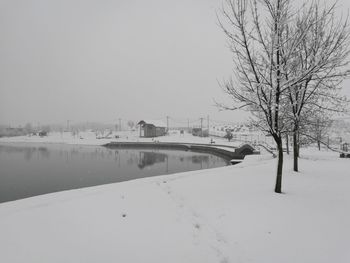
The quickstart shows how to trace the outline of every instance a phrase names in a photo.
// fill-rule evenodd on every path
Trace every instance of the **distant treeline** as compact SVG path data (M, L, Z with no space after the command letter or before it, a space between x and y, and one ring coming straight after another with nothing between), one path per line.
M20 136L39 133L40 131L51 132L77 132L90 130L94 131L115 130L120 130L119 126L115 124L107 124L95 122L81 122L77 123L58 124L42 125L37 125L33 126L32 124L28 123L23 126L20 125L16 127L12 127L4 125L0 125L0 137L7 137ZM125 129L129 126L125 125Z
M36 134L40 132L44 132L47 133L51 131L51 127L49 125L45 125L38 127L32 127L32 125L28 123L23 128L22 126L16 127L12 127L1 125L0 126L0 137L7 137L22 136L32 134Z
M28 134L28 132L23 128L17 128L1 127L0 130L0 137L5 137L22 136Z

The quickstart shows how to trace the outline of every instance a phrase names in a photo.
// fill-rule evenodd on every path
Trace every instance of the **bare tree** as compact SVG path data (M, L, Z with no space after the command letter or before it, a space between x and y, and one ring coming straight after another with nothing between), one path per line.
M331 113L323 112L314 109L314 111L309 111L308 114L305 114L300 122L299 132L300 138L298 144L310 145L311 144L316 143L319 150L321 150L321 144L326 145L329 149L328 141L329 137L329 133L331 129L333 122Z
M225 92L231 96L235 103L234 107L219 105L225 109L248 109L254 117L253 123L262 130L271 134L277 146L278 152L278 161L275 188L275 192L282 193L283 150L282 139L286 128L284 120L287 115L287 98L284 94L289 86L304 81L305 77L302 73L299 77L295 76L293 80L287 83L284 77L286 66L282 53L286 48L287 43L292 55L298 46L298 39L302 38L302 33L295 31L293 36L289 35L290 11L290 0L264 1L226 0L222 10L222 16L219 20L221 27L228 38L231 50L234 56L235 70L235 76L224 85ZM265 20L260 22L261 12L264 12Z
M327 141L324 139L329 136L328 132L331 127L332 123L332 120L325 115L320 115L315 118L316 123L315 121L313 124L312 126L311 124L311 131L316 139L316 142L319 150L321 150L321 142L323 141Z
M291 107L291 117L293 125L292 131L293 135L293 151L294 163L293 167L294 171L298 171L299 143L299 129L303 126L310 127L309 123L315 123L311 127L315 127L317 120L310 120L310 112L322 112L316 115L319 122L322 114L327 114L330 112L339 112L344 111L347 100L339 95L339 85L350 72L347 68L349 63L348 59L349 51L349 28L347 18L343 23L341 19L335 19L336 15L335 4L329 7L323 6L317 1L313 1L308 7L305 5L293 24L289 27L290 32L303 32L303 36L298 43L298 47L294 50L295 54L291 54L288 45L284 46L288 49L282 51L282 56L285 63L291 65L285 73L286 80L298 78L303 71L306 76L304 81L288 86L288 95ZM301 122L306 121L305 125Z
M31 124L32 123L26 123L24 127L25 130L27 134L28 134L33 132L33 128Z
M127 122L127 124L131 131L133 129L135 125L134 121L130 120Z
M251 112L253 116L253 123L262 130L268 132L273 137L278 149L278 161L275 192L281 193L283 158L282 140L284 133L293 132L293 141L297 147L301 119L307 108L330 109L335 110L340 104L341 99L336 92L340 82L349 72L345 69L348 64L347 59L348 53L347 42L349 34L347 23L336 23L334 17L334 6L320 10L318 1L303 5L297 10L292 9L292 0L226 0L222 8L222 14L219 18L220 25L229 41L229 46L234 58L234 76L223 85L224 91L234 100L234 106L218 105L224 109L234 110L239 109L245 109ZM294 151L295 155L299 152L295 147Z

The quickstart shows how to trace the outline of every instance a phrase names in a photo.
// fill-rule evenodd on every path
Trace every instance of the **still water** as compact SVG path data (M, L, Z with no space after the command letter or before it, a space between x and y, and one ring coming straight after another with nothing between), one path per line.
M229 161L223 159L217 156L209 154L175 150L111 149L100 146L84 146L57 144L0 144L0 203L53 192L124 181L140 178L173 173L218 167L229 165Z

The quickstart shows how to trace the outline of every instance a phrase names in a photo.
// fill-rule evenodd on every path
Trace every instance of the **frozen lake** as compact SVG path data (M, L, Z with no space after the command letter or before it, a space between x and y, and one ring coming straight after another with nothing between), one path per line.
M38 195L60 191L105 184L112 183L153 176L218 167L229 165L229 161L217 156L209 154L175 150L163 150L111 149L100 146L89 146L58 144L27 144L23 143L9 144L2 143L0 147L0 203Z

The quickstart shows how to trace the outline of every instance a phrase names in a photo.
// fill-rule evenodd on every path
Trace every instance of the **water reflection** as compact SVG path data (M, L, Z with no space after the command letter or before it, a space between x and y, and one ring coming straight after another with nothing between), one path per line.
M50 157L50 153L47 147L41 147L43 146L37 147L29 147L31 146L25 147L19 147L3 145L0 145L0 154L5 154L9 155L19 153L23 154L24 158L26 161L30 161L33 157L42 158L48 158Z
M151 152L140 151L139 154L139 161L138 166L140 169L144 169L147 166L151 166L155 164L156 163L163 163L167 161L167 155L163 153Z
M70 145L48 144L0 144L0 202L8 201L41 194L77 188L117 182L158 175L217 167L228 165L228 161L216 156L204 153L197 153L186 151L164 150L111 149L103 147Z

